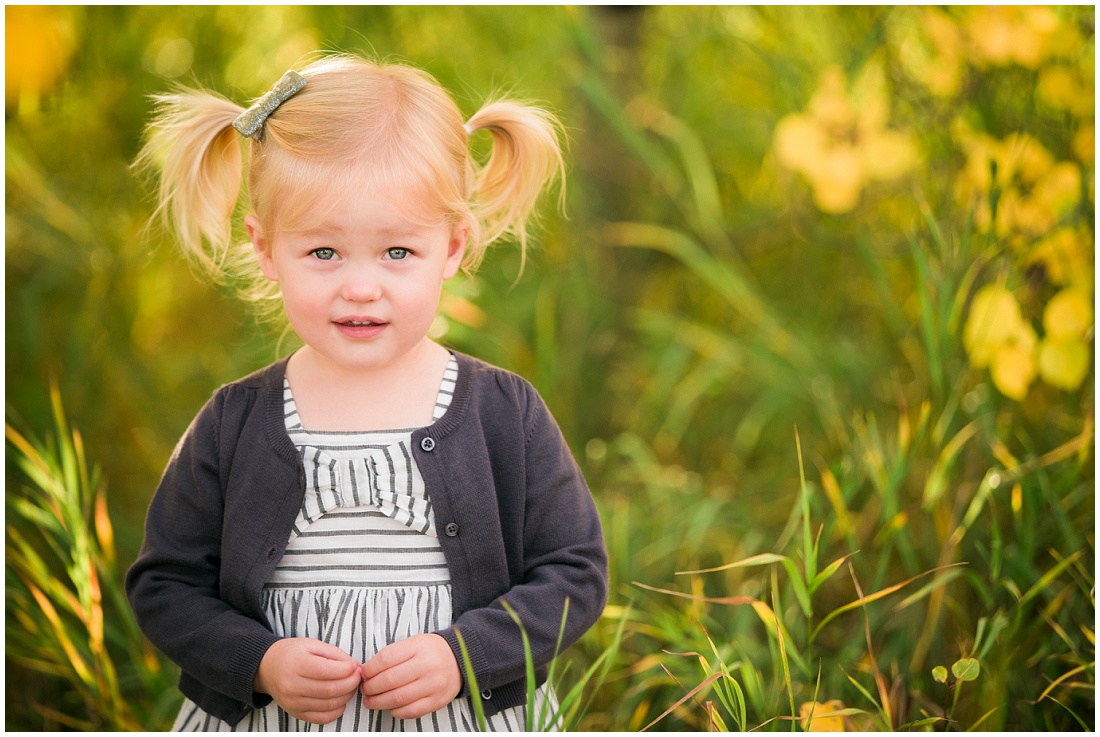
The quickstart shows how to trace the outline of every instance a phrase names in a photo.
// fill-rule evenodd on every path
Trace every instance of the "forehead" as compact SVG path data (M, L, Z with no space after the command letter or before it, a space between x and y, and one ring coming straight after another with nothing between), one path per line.
M427 186L412 179L387 176L364 167L329 166L312 168L310 175L286 182L279 195L279 204L276 215L276 229L280 231L360 228L364 219L381 232L408 232L444 224L448 221L445 209Z

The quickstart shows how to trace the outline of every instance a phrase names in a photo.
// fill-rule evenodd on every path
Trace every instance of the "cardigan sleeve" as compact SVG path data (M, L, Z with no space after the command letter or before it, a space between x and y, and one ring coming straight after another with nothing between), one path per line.
M596 505L554 419L536 391L522 379L518 383L523 435L516 444L522 457L522 562L518 581L490 604L460 613L453 626L439 633L450 643L460 663L464 683L463 694L470 695L455 631L460 632L478 683L491 708L496 699L487 694L496 689L509 692L524 689L525 655L519 630L501 601L506 601L519 618L530 642L533 663L542 675L550 660L581 637L600 617L608 597L608 561ZM567 601L568 609L560 645L558 640Z
M224 394L216 395L196 417L174 452L148 510L142 549L126 577L126 592L139 625L151 642L182 669L181 689L212 713L221 709L209 707L237 702L233 713L214 714L229 719L244 713L244 706L260 707L271 701L269 696L253 693L253 679L264 653L278 638L259 620L224 600L221 592L222 542L225 498L221 451L232 451L236 438L221 437L222 411L226 402ZM207 690L215 692L212 702L201 697Z

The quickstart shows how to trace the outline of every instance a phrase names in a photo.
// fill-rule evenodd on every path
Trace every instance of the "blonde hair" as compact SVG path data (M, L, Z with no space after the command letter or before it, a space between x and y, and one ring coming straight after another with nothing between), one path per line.
M564 171L558 123L551 113L534 105L508 100L489 101L464 125L461 113L451 96L428 73L405 65L376 63L350 54L322 57L301 71L307 85L275 110L248 143L247 202L268 234L303 224L321 213L326 192L356 181L392 188L413 187L406 216L412 220L469 229L463 267L470 272L480 264L488 245L509 233L526 253L528 223L541 192ZM183 252L216 279L238 276L248 282L247 296L257 301L277 297L278 287L264 279L249 243L233 244L232 219L242 194L242 140L231 124L245 109L208 91L184 89L156 97L157 110L147 130L147 140L134 166L160 175L157 214L175 235ZM491 155L483 167L470 155L468 136L483 129L492 135Z

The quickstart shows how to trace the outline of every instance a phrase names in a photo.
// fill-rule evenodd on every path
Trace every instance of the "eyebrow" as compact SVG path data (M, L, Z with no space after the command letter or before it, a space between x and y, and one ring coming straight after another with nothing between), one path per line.
M346 233L349 229L337 224L324 223L314 226L305 226L288 229L284 232L302 235L316 235L320 236L339 235ZM383 227L377 228L376 232L385 237L414 237L431 228L410 224L406 226L394 227Z

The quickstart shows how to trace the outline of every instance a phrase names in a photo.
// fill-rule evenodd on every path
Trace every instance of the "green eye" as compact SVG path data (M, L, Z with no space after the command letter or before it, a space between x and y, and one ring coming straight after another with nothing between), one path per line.
M320 260L330 260L335 257L335 253L334 249L326 247L315 249L310 253Z
M410 253L409 249L399 247L395 247L387 250L388 257L393 260L401 260L407 257Z

